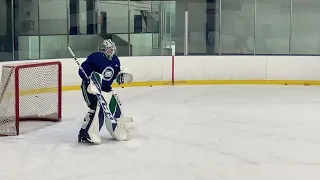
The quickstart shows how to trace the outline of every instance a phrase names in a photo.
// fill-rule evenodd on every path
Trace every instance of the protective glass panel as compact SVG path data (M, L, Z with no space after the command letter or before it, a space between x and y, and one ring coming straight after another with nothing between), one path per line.
M221 54L254 54L254 10L255 4L254 0L221 0L221 30L220 34L221 40Z
M261 0L256 0L256 39L255 43L256 49L256 54L289 54L290 18L290 0L267 0L269 1Z
M296 0L292 0L292 33L291 54L320 54L320 24L318 23L320 18L320 0L310 0L306 1Z

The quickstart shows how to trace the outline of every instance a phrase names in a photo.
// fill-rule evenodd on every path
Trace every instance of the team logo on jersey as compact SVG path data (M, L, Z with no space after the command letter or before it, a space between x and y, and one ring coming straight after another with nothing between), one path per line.
M103 76L104 81L105 80L110 81L113 77L114 73L114 69L112 67L108 66L103 70L102 74Z

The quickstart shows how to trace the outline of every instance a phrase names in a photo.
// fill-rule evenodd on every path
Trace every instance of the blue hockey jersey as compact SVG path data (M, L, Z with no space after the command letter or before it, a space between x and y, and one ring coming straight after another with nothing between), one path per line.
M82 67L88 76L94 71L98 73L102 74L103 78L102 83L102 91L108 92L111 91L112 87L111 86L113 82L117 76L120 71L120 62L119 58L115 55L114 54L111 60L108 59L104 53L100 52L95 52L88 56L88 58L82 63ZM84 80L82 81L88 82L83 72L79 69L78 74L79 72L79 76Z

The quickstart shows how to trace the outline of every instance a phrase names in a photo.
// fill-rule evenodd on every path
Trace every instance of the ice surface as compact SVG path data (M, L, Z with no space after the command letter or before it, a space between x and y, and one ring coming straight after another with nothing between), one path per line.
M32 130L16 137L0 137L0 180L94 180L98 179L113 180L303 180L320 180L320 87L312 86L271 86L217 85L215 86L190 86L130 88L116 89L123 104L126 115L134 117L134 122L129 125L133 139L123 142L114 141L104 129L102 133L103 144L96 146L90 146L77 143L77 134L87 109L79 91L64 92L63 97L63 122Z

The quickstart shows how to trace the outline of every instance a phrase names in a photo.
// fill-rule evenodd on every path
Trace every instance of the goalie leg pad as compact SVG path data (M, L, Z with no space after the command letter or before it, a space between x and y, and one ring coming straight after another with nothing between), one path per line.
M130 133L126 126L125 126L124 122L121 121L124 117L122 112L121 103L116 93L113 92L115 91L111 91L109 92L102 92L102 94L109 106L110 111L114 118L115 118L118 120L115 122L106 116L105 120L105 124L106 128L110 134L113 138L119 141L128 140L130 137Z
M109 103L109 108L114 117L117 118L118 121L123 121L121 122L128 123L133 122L133 119L130 117L128 117L124 116L122 105L118 96L113 90L112 92L112 96Z
M84 81L83 81L81 85L82 94L85 101L87 105L90 109L96 109L97 103L97 97L95 95L88 93L87 89L89 84Z
M101 144L101 139L99 135L99 133L103 125L103 121L101 121L101 115L102 117L104 116L103 111L98 108L99 109L95 110L90 109L85 118L79 133L78 137L78 141L81 142L97 144Z
M108 100L106 98L107 102L109 100L109 106L110 111L113 115L114 117L118 119L122 117L123 117L121 105L121 103L116 93L113 92L115 91L111 91L110 93L111 97L110 100L108 98Z

